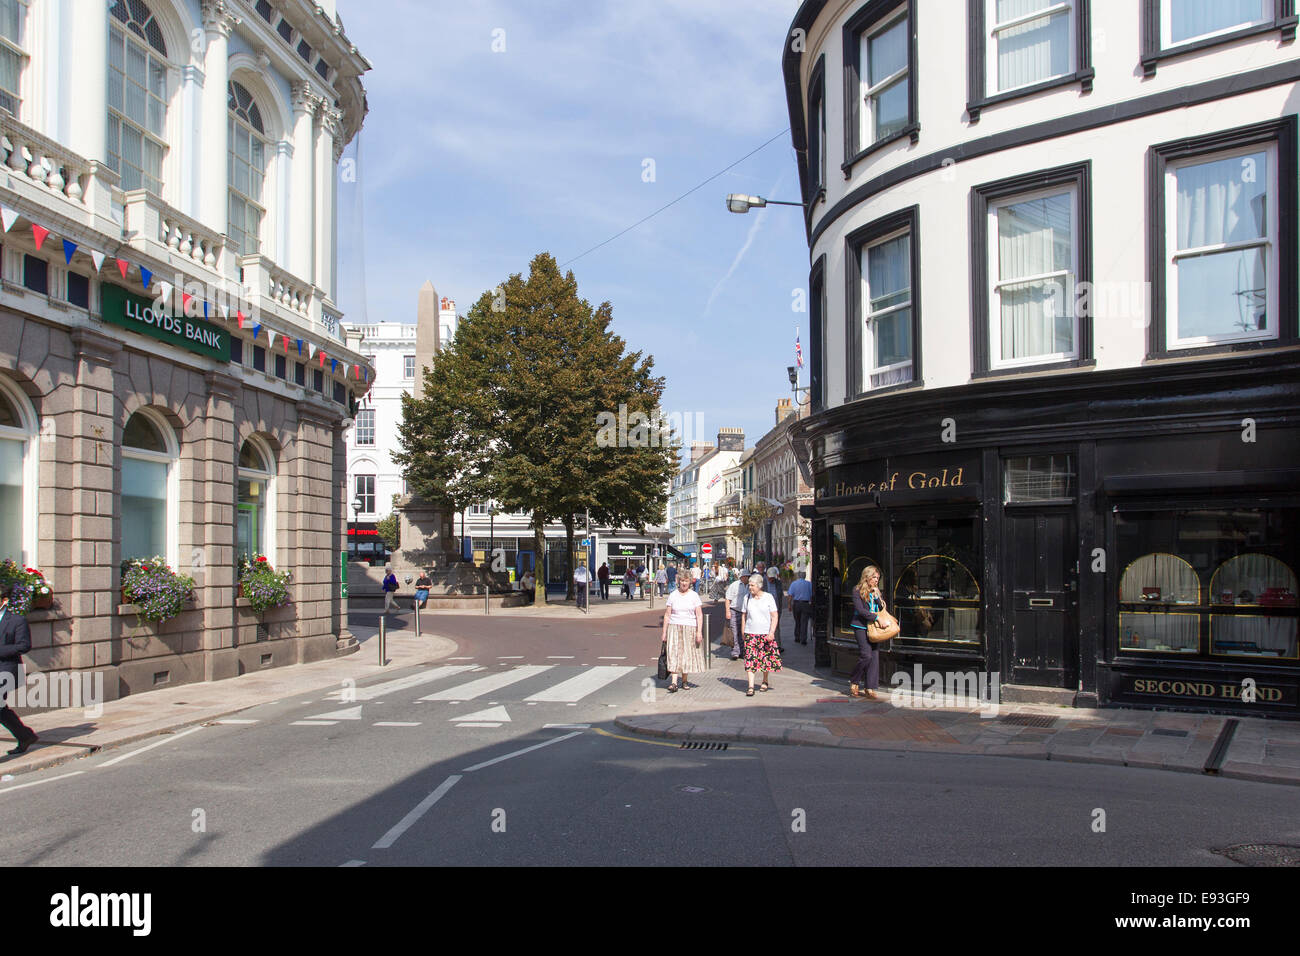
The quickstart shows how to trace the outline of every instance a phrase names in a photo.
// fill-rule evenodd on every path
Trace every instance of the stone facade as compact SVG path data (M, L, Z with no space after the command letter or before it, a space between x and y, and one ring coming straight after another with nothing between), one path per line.
M346 409L320 397L295 397L251 387L233 374L189 366L89 328L62 329L4 309L0 314L0 362L6 377L26 395L41 426L32 447L38 458L38 541L35 562L55 588L55 607L29 614L33 643L28 669L103 672L106 697L112 699L163 685L224 678L263 668L318 660L356 647L346 628L346 602L341 597L339 550L344 539L346 455L342 432ZM142 407L156 411L173 427L178 444L177 569L197 581L192 606L161 624L142 623L120 598L122 437L127 420ZM290 604L258 615L236 594L235 561L236 468L242 443L255 434L272 449L275 461L276 568L291 571Z

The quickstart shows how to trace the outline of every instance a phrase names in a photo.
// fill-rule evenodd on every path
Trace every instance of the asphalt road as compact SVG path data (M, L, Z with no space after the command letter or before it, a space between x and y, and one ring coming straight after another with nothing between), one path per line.
M1240 843L1300 843L1300 789L1130 768L969 756L922 755L768 746L696 751L659 741L630 739L611 725L620 706L641 698L657 647L655 616L648 612L612 621L550 622L442 618L437 632L459 631L460 651L438 665L389 674L363 686L266 704L237 715L243 723L219 723L111 751L0 784L0 860L9 865L658 865L662 864L1183 865L1236 866L1212 850ZM1098 811L1104 811L1105 831L1095 832Z

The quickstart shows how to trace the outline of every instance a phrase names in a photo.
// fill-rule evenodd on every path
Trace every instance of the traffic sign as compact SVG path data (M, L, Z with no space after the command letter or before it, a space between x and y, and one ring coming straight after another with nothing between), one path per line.
M703 555L707 557L712 554L712 544L707 542L702 544L701 549Z

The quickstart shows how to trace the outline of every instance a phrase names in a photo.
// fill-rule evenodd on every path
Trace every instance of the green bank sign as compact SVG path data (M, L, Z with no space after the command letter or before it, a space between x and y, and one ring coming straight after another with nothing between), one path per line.
M227 331L200 318L191 318L162 311L155 311L153 300L127 291L119 286L104 284L101 288L103 318L105 322L223 362L230 362L230 337Z

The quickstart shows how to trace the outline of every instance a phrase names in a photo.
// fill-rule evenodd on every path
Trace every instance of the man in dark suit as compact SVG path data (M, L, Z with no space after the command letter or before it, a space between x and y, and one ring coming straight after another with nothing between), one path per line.
M19 679L19 664L22 655L31 649L30 631L26 619L8 608L10 594L4 592L0 597L0 674L7 673L10 677L6 687L17 688ZM0 700L0 724L12 734L17 742L17 746L7 752L11 755L23 754L38 738L37 734L24 724L18 716L7 704L7 700Z

